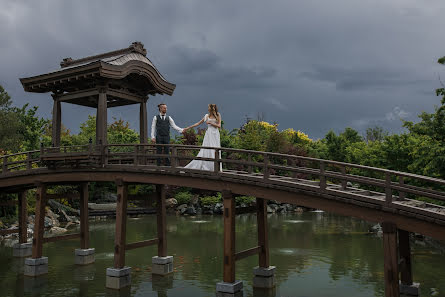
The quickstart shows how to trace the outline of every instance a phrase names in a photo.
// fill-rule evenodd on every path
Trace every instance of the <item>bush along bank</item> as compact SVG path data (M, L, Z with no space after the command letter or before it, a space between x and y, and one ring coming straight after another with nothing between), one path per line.
M194 193L190 190L182 190L170 195L174 197L168 199L166 204L169 212L187 216L188 215L192 216L196 215L205 214L211 215L216 214L223 215L223 201L221 192L206 193L203 195ZM252 212L256 212L256 198L252 196L235 196L235 205L237 214ZM282 203L272 200L268 200L267 209L268 213L302 212L306 210L306 208L286 203Z

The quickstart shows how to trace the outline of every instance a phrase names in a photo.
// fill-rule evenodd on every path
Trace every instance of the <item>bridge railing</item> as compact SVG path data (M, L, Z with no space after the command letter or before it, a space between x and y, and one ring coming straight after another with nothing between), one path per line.
M361 165L294 155L228 148L220 148L172 144L168 145L158 144L115 144L95 145L89 144L76 146L43 148L39 150L0 156L1 175L13 174L17 171L30 170L49 167L66 166L87 167L92 165L109 166L129 166L155 170L193 172L215 175L229 175L237 174L237 178L257 180L267 183L273 183L285 185L297 184L308 189L320 192L333 193L339 192L348 193L356 197L367 196L384 205L391 206L393 202L420 199L426 200L423 204L435 203L445 205L445 180L408 173ZM193 159L212 162L214 170L210 172L204 172L199 170L185 169L184 166ZM171 166L157 166L157 159L165 159L166 155L157 153L157 148L169 146L171 150L169 157ZM199 157L195 155L202 149L209 150L211 157Z

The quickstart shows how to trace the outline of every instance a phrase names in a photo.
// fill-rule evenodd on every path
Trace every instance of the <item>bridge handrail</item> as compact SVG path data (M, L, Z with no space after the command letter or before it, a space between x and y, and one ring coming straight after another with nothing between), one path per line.
M7 166L23 163L38 163L38 158L30 158L32 154L39 153L41 158L52 151L69 154L68 150L76 149L76 153L78 149L87 149L83 152L99 156L106 154L109 158L120 155L130 157L135 156L140 157L145 155L139 148L146 147L153 149L159 146L168 146L176 148L176 153L173 157L179 160L184 159L190 159L190 156L182 156L178 154L178 150L194 150L205 149L214 150L217 152L230 152L251 155L256 155L267 156L268 165L264 165L264 160L260 162L255 162L247 160L238 160L223 158L219 159L218 162L225 163L230 163L248 166L261 167L268 169L272 168L294 171L298 167L307 169L312 167L290 165L283 167L276 167L277 165L284 166L280 164L275 164L272 157L294 160L301 160L319 163L319 168L309 174L321 175L321 164L338 166L345 171L338 175L332 175L335 171L330 172L326 170L326 177L342 179L347 179L355 176L346 172L345 168L352 168L370 171L397 177L404 177L437 184L445 185L445 180L439 178L424 176L416 174L363 165L309 157L269 152L239 149L220 147L222 148L206 147L194 145L172 144L105 144L93 145L79 145L43 148L40 150L35 150L4 155L0 156L1 161ZM113 147L131 147L138 149L131 152L114 152L107 149ZM5 161L10 157L19 156L26 155L27 159L9 162ZM158 154L150 154L151 158L160 157ZM355 175L359 177L365 178L365 176ZM383 181L384 178L375 180ZM198 156L193 158L200 159Z

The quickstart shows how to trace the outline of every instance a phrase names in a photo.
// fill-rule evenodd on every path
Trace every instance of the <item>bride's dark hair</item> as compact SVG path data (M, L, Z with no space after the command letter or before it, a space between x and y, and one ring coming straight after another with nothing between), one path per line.
M219 120L219 115L218 110L216 104L209 104L208 107L209 107L209 111L210 115L212 115L217 120Z

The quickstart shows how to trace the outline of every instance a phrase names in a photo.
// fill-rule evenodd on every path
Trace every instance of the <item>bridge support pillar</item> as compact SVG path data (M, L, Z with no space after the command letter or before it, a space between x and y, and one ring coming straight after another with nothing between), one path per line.
M268 243L267 222L267 208L266 201L261 198L256 198L257 210L257 222L258 244L260 248L259 255L259 266L255 267L254 270L253 287L260 288L265 288L270 289L275 287L275 279L274 274L275 270L275 266L269 266L269 247Z
M114 268L107 268L106 275L106 287L113 289L120 289L131 285L131 267L125 267L125 250L126 240L127 198L127 186L121 179L116 180L117 192L116 219L114 258Z
M75 250L75 264L80 265L85 265L90 264L95 262L95 248L89 248L89 233L88 210L88 183L82 183L79 190L80 194L80 227L81 241L80 239L81 248Z
M156 185L157 201L156 200L157 212L157 227L158 249L158 256L152 257L152 273L156 275L160 275L164 276L173 272L173 256L167 256L166 224L166 207L165 203L166 193L165 185Z
M43 245L44 221L45 216L46 196L46 184L38 184L36 194L35 220L32 247L32 258L25 259L24 276L36 276L46 274L48 273L48 257L42 257Z
M19 242L13 246L13 257L27 257L32 255L32 244L27 242L27 221L28 217L27 212L27 208L26 191L24 191L19 193L18 198L18 208L19 216L18 214L19 226Z
M400 297L399 284L398 254L397 235L397 229L395 224L390 222L382 222L383 238L384 262L385 295L387 297Z
M399 263L400 273L401 279L399 284L400 288L400 296L406 297L411 296L419 296L420 292L419 288L420 284L418 283L413 283L412 279L411 258L411 253L409 237L409 232L404 230L398 229L399 251Z
M236 263L235 254L235 201L231 191L223 191L222 194L223 198L224 216L224 264L223 281L216 284L216 297L226 297L243 296L243 281L235 281L235 261Z

